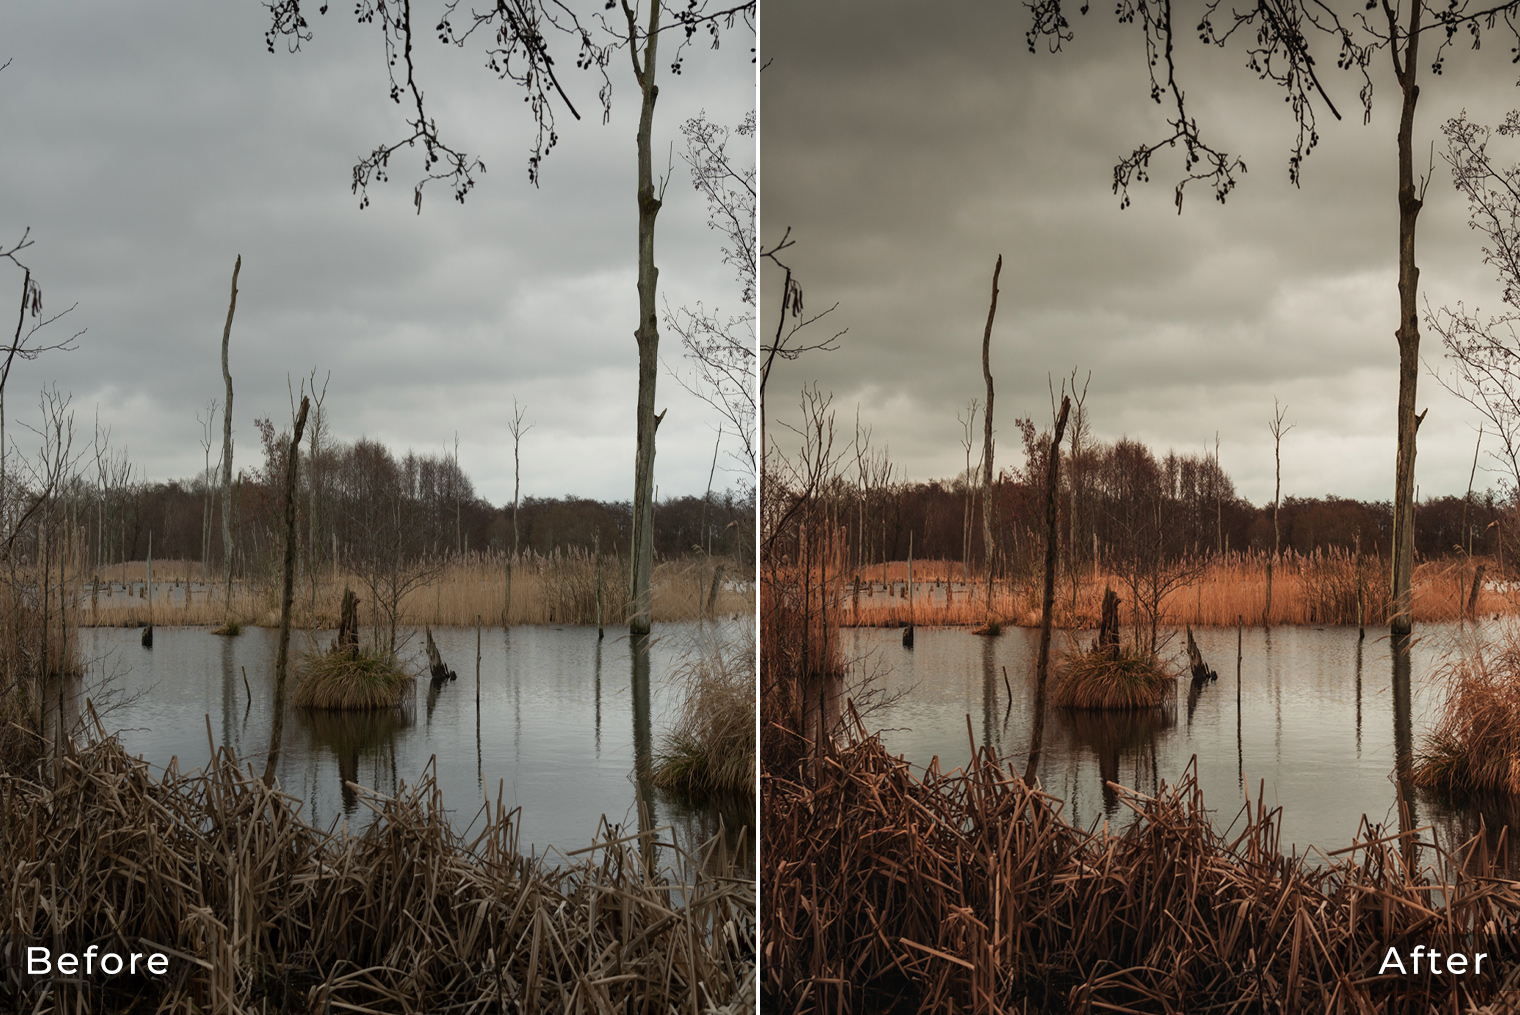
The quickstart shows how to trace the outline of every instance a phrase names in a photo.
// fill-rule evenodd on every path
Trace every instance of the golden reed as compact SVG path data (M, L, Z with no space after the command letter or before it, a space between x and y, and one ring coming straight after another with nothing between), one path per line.
M1247 624L1306 625L1386 625L1391 601L1385 560L1333 550L1302 555L1288 551L1272 563L1271 610L1267 616L1267 573L1270 554L1234 553L1202 563L1199 576L1162 597L1159 620L1162 625L1234 626L1240 618ZM839 621L843 626L981 626L988 618L986 586L977 576L963 581L959 562L913 561L913 599L907 597L907 562L863 567L836 584ZM1520 586L1513 593L1490 559L1425 561L1416 565L1412 583L1415 621L1456 621L1463 616L1477 567L1485 567L1474 616L1520 613ZM1054 623L1059 628L1097 627L1104 589L1111 586L1124 599L1119 616L1125 626L1134 623L1134 600L1121 574L1088 568L1078 574L1074 585L1070 572L1058 573ZM1038 627L1040 615L1038 582L993 580L990 616L1004 623Z
M145 561L103 568L98 580L87 575L73 583L77 622L87 626L220 625L229 617L223 587L215 579L203 584L198 561L153 561L153 603L147 602ZM514 624L596 624L599 586L603 621L608 627L627 623L627 564L604 555L599 568L592 554L573 551L545 557L525 554L513 569L510 622ZM486 624L501 624L506 601L504 557L472 554L440 564L436 574L400 599L398 624L473 627L479 618ZM719 565L723 568L712 615L720 617L753 612L755 602L744 571L730 558L657 562L652 577L653 616L656 621L696 620L704 616ZM361 598L360 623L367 627L373 620L373 604L359 574L327 572L297 577L292 618L296 627L336 628L343 589L350 586ZM243 624L273 627L279 624L278 581L234 581L231 616Z

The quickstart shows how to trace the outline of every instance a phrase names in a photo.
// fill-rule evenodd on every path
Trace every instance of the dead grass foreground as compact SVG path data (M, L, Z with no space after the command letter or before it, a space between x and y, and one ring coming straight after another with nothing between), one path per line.
M1059 801L1030 786L984 751L966 769L920 776L870 737L806 766L806 777L766 772L762 784L763 1004L766 1011L1111 1012L1455 1013L1492 999L1500 988L1490 967L1482 976L1379 976L1389 946L1428 948L1512 957L1520 940L1520 883L1508 880L1481 835L1453 853L1422 845L1421 872L1405 869L1397 836L1364 821L1358 841L1317 867L1280 852L1276 811L1249 802L1227 832L1217 832L1192 774L1153 799L1116 787L1122 802L1139 816L1123 833L1082 832L1064 821Z
M755 887L742 868L730 878L721 834L696 857L663 848L658 867L676 870L670 877L647 874L634 837L604 823L602 841L555 867L518 853L515 810L487 803L465 841L451 831L440 794L431 777L393 799L358 790L377 818L362 834L323 832L304 823L293 800L243 771L227 749L220 750L206 772L155 774L109 738L65 756L56 787L14 777L0 779L0 1000L7 1009L38 1013L88 1011L239 1012L750 1012L754 1006ZM161 951L170 956L169 973L158 982L130 978L32 977L24 974L27 946L82 952L94 942L105 951Z

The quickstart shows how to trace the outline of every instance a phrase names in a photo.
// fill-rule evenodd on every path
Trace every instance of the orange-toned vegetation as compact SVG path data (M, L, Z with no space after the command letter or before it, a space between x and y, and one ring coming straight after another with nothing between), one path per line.
M1414 773L1417 784L1458 795L1489 790L1520 797L1520 664L1520 627L1507 622L1496 635L1484 638L1480 644L1467 646L1445 669L1448 691L1442 715L1428 734Z
M1385 561L1332 549L1303 555L1287 550L1273 565L1270 624L1282 625L1382 625L1388 622L1389 592ZM976 578L963 582L959 562L913 561L914 592L911 607L906 592L907 562L865 567L842 581L839 597L840 622L846 626L898 626L910 622L925 626L977 626L987 620L986 585ZM1240 617L1247 624L1261 624L1267 601L1267 553L1231 553L1204 563L1200 577L1168 593L1161 601L1160 624L1173 626L1234 626ZM1475 606L1478 617L1520 612L1520 584L1512 592L1489 558L1419 562L1412 577L1415 621L1458 621L1468 600L1476 567L1484 565L1486 575ZM1119 573L1087 570L1077 576L1075 587L1070 573L1058 574L1054 622L1057 627L1080 628L1097 626L1103 590L1111 585L1125 601L1119 614L1124 625L1136 624L1135 600ZM991 615L1006 623L1035 627L1040 623L1039 584L1031 579L1012 581L994 579Z

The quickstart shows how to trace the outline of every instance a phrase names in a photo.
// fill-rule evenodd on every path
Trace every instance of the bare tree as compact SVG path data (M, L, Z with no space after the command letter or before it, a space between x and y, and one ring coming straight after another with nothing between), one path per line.
M223 420L222 478L222 523L224 558L224 573L226 610L230 619L232 588L233 544L232 535L232 462L233 454L232 429L233 388L228 361L230 334L237 298L237 280L241 265L240 253L236 258L231 284L231 291L221 348L221 361L225 387L225 398Z
M294 431L288 447L284 495L285 550L284 555L279 639L276 662L272 733L263 779L266 786L272 786L281 746L292 604L298 535L296 521L299 450L310 406L310 398L303 392L299 410L294 422Z
M1489 452L1503 471L1502 483L1513 497L1520 493L1520 326L1520 164L1503 166L1487 148L1495 132L1502 138L1520 138L1520 111L1511 111L1496 131L1469 121L1465 114L1449 121L1444 128L1448 144L1442 156L1451 168L1454 185L1468 200L1471 227L1483 237L1483 260L1496 270L1506 310L1483 318L1477 308L1469 312L1463 303L1426 312L1426 324L1441 337L1446 357L1455 369L1449 378L1436 373L1437 380L1479 412L1486 431L1497 437L1499 450Z
M213 399L208 403L206 416L203 420L197 413L197 421L201 426L202 432L201 441L204 453L205 463L201 479L205 487L202 529L201 567L201 581L206 581L208 574L208 560L210 551L211 526L214 507L214 482L212 469L209 459L209 450L214 442L213 429L217 400Z
M525 408L518 405L514 396L513 407L513 414L507 426L513 438L514 472L514 493L512 515L513 541L512 554L507 558L506 571L505 605L503 615L503 626L509 625L512 593L513 566L520 552L520 537L518 519L520 496L520 444L522 435L532 428L534 424L530 423L524 426Z
M839 307L837 303L810 317L804 311L803 290L792 269L777 256L795 245L788 226L779 242L770 248L760 250L760 258L769 260L784 273L781 288L780 310L773 339L760 349L758 398L759 405L760 469L763 484L766 465L767 446L765 397L770 374L777 360L794 361L805 353L817 351L832 351L838 348L837 341L848 329L842 329L826 337L805 336L801 333Z
M994 551L993 528L993 459L994 455L993 426L994 389L990 365L990 338L996 310L1002 258L998 254L992 284L992 292L982 347L982 366L986 387L986 400L983 412L984 429L983 450L983 513L985 608L987 619L991 621L992 586Z
M1316 38L1335 51L1334 64L1358 75L1364 122L1371 118L1373 95L1372 60L1386 51L1399 90L1400 110L1396 138L1398 231L1397 235L1399 387L1396 408L1396 452L1391 587L1391 629L1396 635L1410 632L1416 437L1421 414L1416 414L1419 347L1415 230L1429 178L1416 178L1413 159L1421 39L1429 32L1437 35L1430 70L1439 76L1450 47L1461 32L1479 49L1484 29L1500 26L1520 45L1520 0L1487 4L1465 0L1418 0L1397 6L1390 0L1368 0L1339 8L1326 0L1282 0L1237 8L1206 4L1201 15L1186 14L1185 24L1203 43L1223 47L1235 40L1244 47L1248 66L1262 79L1282 88L1297 131L1287 162L1289 179L1297 186L1303 161L1318 143L1317 107L1341 118L1321 82L1318 69L1331 61L1313 54ZM1172 0L1125 0L1115 10L1120 21L1137 25L1145 40L1151 97L1169 108L1166 131L1117 160L1113 170L1113 190L1127 207L1130 183L1149 179L1152 157L1179 148L1184 160L1173 198L1180 214L1185 188L1192 182L1205 182L1222 203L1233 190L1245 162L1208 142L1186 104L1188 94L1178 65ZM1033 0L1027 42L1032 53L1042 42L1055 52L1074 37L1061 0Z
M736 456L746 475L753 476L756 466L755 441L755 284L757 256L755 245L756 169L753 161L741 161L729 152L730 130L707 120L705 114L688 120L681 126L686 142L682 157L690 168L694 186L708 201L709 227L723 235L723 262L735 268L741 301L748 309L736 317L723 318L716 309L708 311L702 303L673 312L666 306L664 326L679 337L694 374L690 381L672 372L682 386L717 410L722 421L719 427L734 435L740 446ZM751 111L733 133L753 140L756 130L755 112Z
M979 403L974 397L968 404L966 417L956 416L963 429L962 441L966 463L963 475L966 499L962 531L962 581L969 580L969 559L971 544L972 523L976 496L976 478L971 465L970 455L974 442L974 429Z
M637 1L618 0L623 17L616 25L603 14L613 3L583 17L567 3L520 0L462 12L455 3L445 3L434 32L442 41L463 47L473 35L487 40L487 67L501 79L523 89L538 130L529 160L529 180L536 184L542 159L556 143L554 97L579 119L557 76L547 33L553 32L574 41L577 68L596 70L603 82L599 94L605 120L610 113L611 81L607 70L616 50L626 48L642 101L636 138L637 172L639 317L635 335L639 358L630 586L630 632L647 633L650 625L649 578L652 566L655 439L660 418L655 412L655 387L658 373L657 272L654 257L655 226L668 178L656 185L652 161L652 126L658 88L655 82L661 31L675 29L682 33L669 67L680 72L684 50L698 30L705 30L716 48L722 27L733 28L741 19L753 30L755 0L716 10L703 0L671 7L671 22L662 28L661 16L666 0L652 0L641 25ZM485 165L445 142L426 110L415 59L412 3L388 4L381 0L362 0L354 11L358 20L378 25L383 37L393 100L409 106L408 135L380 146L354 166L352 190L368 205L367 184L386 179L391 156L402 148L422 147L424 176L414 187L413 202L420 214L424 184L432 180L446 180L462 203ZM272 18L265 42L272 52L278 37L294 52L312 37L299 0L272 0L268 5Z
M5 390L14 363L18 360L29 361L48 351L72 351L76 348L75 341L85 332L81 329L68 338L39 345L38 333L76 309L77 303L52 316L44 316L41 289L34 279L30 270L16 260L15 253L31 245L24 235L23 239L8 251L0 251L0 256L23 268L23 276L20 308L12 342L6 350L0 368L0 511L8 510L9 498L7 467L7 442L5 432Z
M1274 415L1269 424L1269 429L1274 438L1274 457L1276 478L1272 511L1274 535L1274 549L1272 559L1268 562L1266 574L1266 601L1263 616L1263 626L1270 626L1270 619L1272 599L1273 568L1280 555L1280 536L1279 515L1281 491L1281 440L1283 435L1297 424L1283 425L1287 409L1286 405L1280 406L1274 397Z

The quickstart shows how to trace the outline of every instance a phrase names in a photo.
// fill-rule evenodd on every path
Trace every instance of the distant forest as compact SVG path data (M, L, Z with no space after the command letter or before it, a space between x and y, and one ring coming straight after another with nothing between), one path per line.
M598 549L610 559L629 553L631 509L629 501L602 502L578 497L523 496L517 511L517 532L514 540L512 504L494 505L477 495L471 481L451 455L409 453L399 456L373 439L302 448L297 521L302 560L320 567L382 552L408 559L514 549L543 556L574 549ZM133 481L129 464L122 458L103 464L97 476L77 475L62 494L89 562L100 566L147 557L150 540L155 559L207 560L210 574L220 574L223 552L219 477L156 482ZM753 499L743 490L713 491L708 498L689 495L657 502L654 513L654 550L657 558L675 558L702 551L753 561ZM259 420L263 463L238 468L232 485L235 572L252 575L268 569L279 554L287 433L277 435L268 421Z
M1272 553L1280 535L1280 550L1308 554L1333 548L1387 556L1393 515L1389 501L1368 502L1334 496L1282 498L1274 536L1273 505L1255 506L1237 494L1233 483L1212 454L1157 454L1137 441L1123 437L1114 443L1088 442L1062 454L1058 508L1063 557L1069 564L1156 553L1163 558L1195 557L1242 551ZM967 472L950 480L902 481L883 452L866 451L818 486L856 567L907 558L911 546L915 558L967 562L970 573L980 573L983 557L982 486L975 461ZM1043 557L1045 463L1050 437L1021 419L1024 466L1004 466L993 481L993 520L998 573L1029 574ZM1416 555L1426 559L1449 555L1461 547L1477 555L1499 552L1500 518L1513 518L1515 501L1490 490L1464 496L1444 496L1419 502L1414 518ZM1506 543L1518 535L1507 520ZM779 493L783 503L797 494Z

